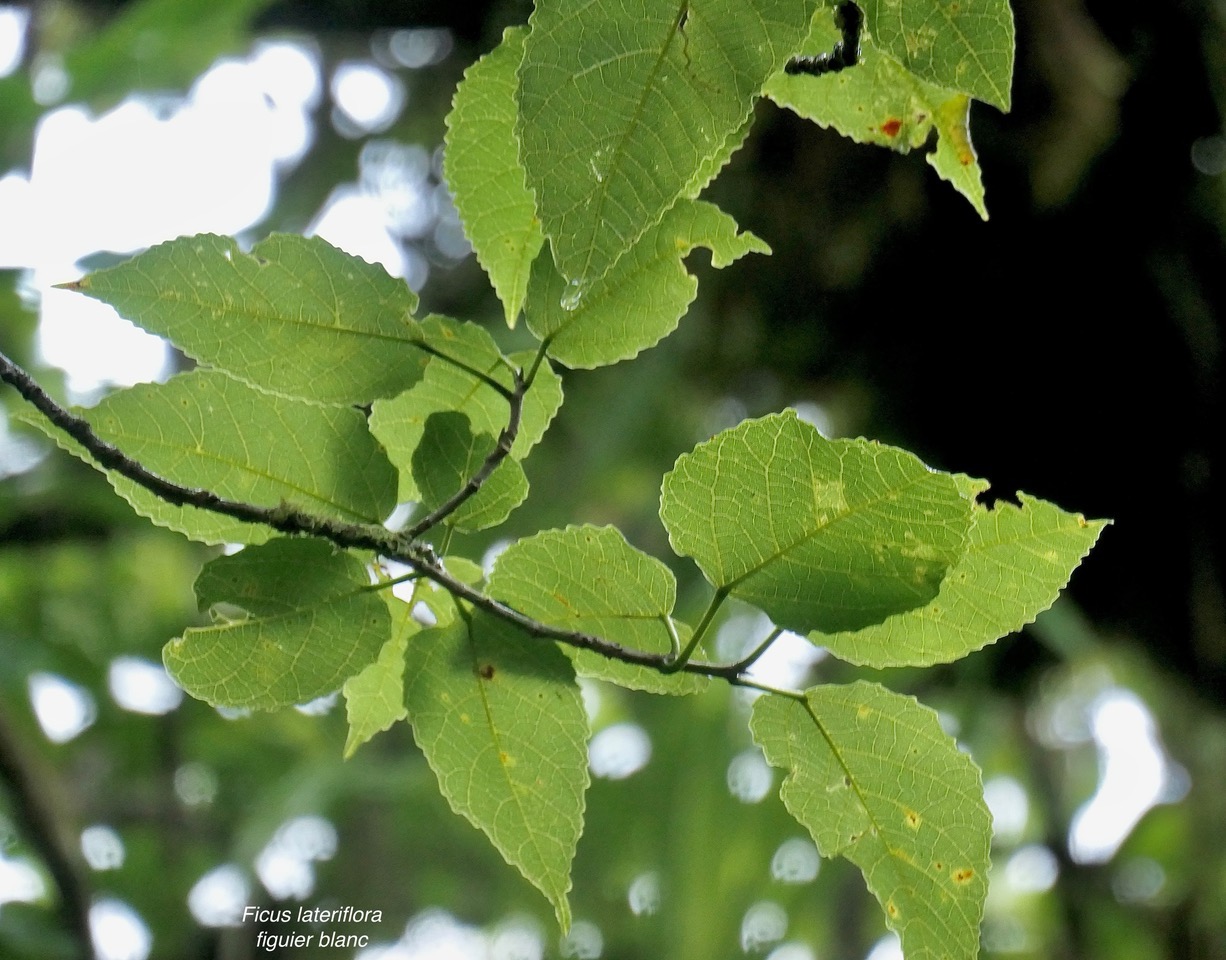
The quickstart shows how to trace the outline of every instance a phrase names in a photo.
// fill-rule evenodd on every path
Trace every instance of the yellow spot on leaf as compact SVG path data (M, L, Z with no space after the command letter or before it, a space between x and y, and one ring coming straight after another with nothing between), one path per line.
M964 867L953 870L952 875L953 880L957 883L964 884L968 882L976 875L973 869Z
M890 856L902 863L912 866L914 866L914 859L904 848L892 848L889 848Z
M918 830L922 820L919 814L912 810L906 809L904 815L905 823L911 830Z

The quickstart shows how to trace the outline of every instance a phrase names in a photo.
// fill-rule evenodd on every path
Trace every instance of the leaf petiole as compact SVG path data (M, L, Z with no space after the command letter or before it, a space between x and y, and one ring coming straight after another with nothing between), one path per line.
M741 677L769 648L782 633L784 628L776 626L758 646L744 658L730 665L727 669L736 677Z
M525 394L530 389L535 379L537 373L546 356L548 347L553 336L550 336L541 341L536 355L526 375L519 371Z
M729 587L718 588L689 641L679 655L670 658L660 667L660 671L665 674L674 673L684 668L701 642L719 609L729 594Z
M365 588L370 591L380 591L391 588L403 583L408 582L420 581L422 578L422 574L415 570L394 578L381 579Z
M669 635L670 641L670 651L668 656L670 661L675 660L680 656L681 649L680 640L674 623L671 617L667 615L662 615L660 619Z

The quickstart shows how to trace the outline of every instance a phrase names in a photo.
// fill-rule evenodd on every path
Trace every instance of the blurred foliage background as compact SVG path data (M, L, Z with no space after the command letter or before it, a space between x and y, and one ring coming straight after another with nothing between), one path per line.
M1057 607L1031 628L953 666L881 677L933 705L982 766L997 826L984 956L1153 959L1226 957L1226 633L1221 342L1226 293L1226 7L1218 0L1125 4L1096 0L1015 0L1019 49L1012 114L976 107L972 117L992 219L986 224L916 156L855 146L763 102L750 141L708 193L776 251L716 275L700 264L700 298L676 335L631 364L566 376L567 405L527 467L534 493L501 536L575 522L617 523L638 547L669 555L656 513L659 478L682 450L741 418L797 404L832 434L871 436L911 448L935 466L992 478L999 497L1020 489L1114 523ZM91 925L99 958L246 958L261 955L253 926L232 926L236 906L322 905L382 909L382 922L340 928L370 937L366 949L280 950L281 957L443 958L648 957L890 958L896 950L855 869L822 862L779 803L744 726L746 701L723 690L682 702L591 690L596 774L575 869L575 932L561 943L544 903L444 802L403 724L343 761L344 704L242 718L178 698L158 672L161 643L198 619L190 584L208 552L133 517L96 472L47 448L13 418L19 402L4 390L0 418L0 958L87 957ZM316 231L410 278L430 309L499 326L500 308L462 240L438 173L444 114L462 70L530 12L528 0L53 0L0 10L11 54L0 87L0 345L63 397L89 398L55 362L51 283L169 237L128 220L198 189L190 174L163 197L154 188L169 161L133 134L112 151L151 190L117 197L105 229L70 243L66 262L43 255L77 231L86 207L111 193L115 168L81 147L60 182L45 174L56 129L115 121L136 104L155 123L170 124L207 82L273 51L303 83L298 141L266 164L267 194L230 224L189 218L173 233L223 228L250 240L273 230ZM240 135L207 175L240 194L245 145ZM871 673L801 654L792 668L824 681ZM718 640L734 654L762 625L734 614ZM681 565L683 613L706 603L692 567ZM475 538L460 548L478 560L492 544ZM345 234L340 210L366 217ZM276 82L259 96L275 117ZM41 175L56 188L31 201Z

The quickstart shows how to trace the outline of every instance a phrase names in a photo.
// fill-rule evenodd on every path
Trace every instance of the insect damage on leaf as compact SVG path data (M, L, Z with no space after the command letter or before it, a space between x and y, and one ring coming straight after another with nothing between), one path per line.
M835 9L835 23L841 33L841 39L837 41L830 52L816 55L803 55L792 58L785 66L785 74L819 76L840 71L856 65L860 60L860 35L863 24L863 13L855 3L847 0L838 4Z

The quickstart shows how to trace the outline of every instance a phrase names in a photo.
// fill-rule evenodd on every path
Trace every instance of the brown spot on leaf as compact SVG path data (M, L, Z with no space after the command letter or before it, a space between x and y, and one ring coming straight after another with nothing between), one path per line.
M901 119L892 117L883 123L880 128L882 133L889 137L893 137L897 136L901 128L902 124Z
M905 822L908 827L913 830L918 830L923 819L914 810L906 809L904 816Z
M973 869L964 867L956 869L952 872L952 876L955 882L960 884L964 884L968 882L976 875Z
M479 675L484 679L488 680L493 678L496 670L492 664L483 664L479 669Z

